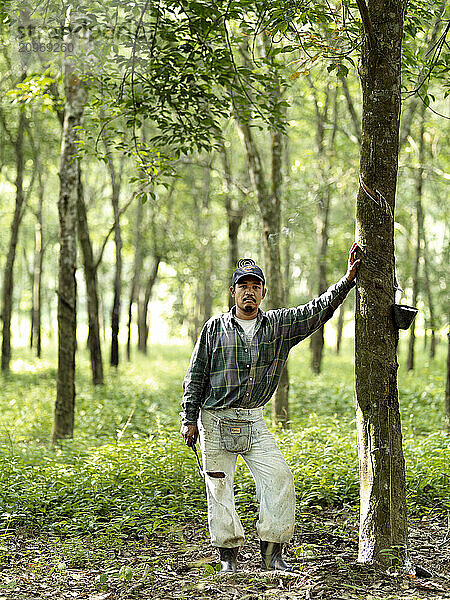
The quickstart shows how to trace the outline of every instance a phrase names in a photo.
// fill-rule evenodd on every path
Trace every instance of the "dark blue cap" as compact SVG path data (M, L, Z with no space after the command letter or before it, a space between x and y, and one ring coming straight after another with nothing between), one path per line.
M237 268L235 270L233 274L232 281L232 287L234 287L238 280L246 276L253 276L257 278L262 281L263 287L265 284L265 278L263 272L260 267L256 265L255 261L252 259L240 259L236 264Z

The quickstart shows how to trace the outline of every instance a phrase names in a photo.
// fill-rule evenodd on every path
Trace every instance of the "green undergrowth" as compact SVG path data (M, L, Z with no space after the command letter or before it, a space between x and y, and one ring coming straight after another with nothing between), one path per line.
M88 359L82 352L78 360L76 429L74 439L65 441L56 450L49 447L55 390L55 364L52 358L37 362L27 351L17 352L11 376L1 379L0 420L0 520L3 531L20 526L33 530L47 530L63 535L102 534L143 534L176 527L185 522L204 524L206 511L204 483L197 469L194 455L182 442L178 432L178 418L181 383L190 351L184 347L152 348L149 358L137 357L131 365L122 364L117 371L107 372L105 386L94 389L90 384ZM299 513L331 506L358 506L358 468L351 356L349 348L342 358L327 354L322 375L312 376L304 352L295 352L290 361L292 427L289 431L275 433L294 474ZM417 370L412 376L400 371L399 383L403 423L409 511L418 514L450 511L450 439L440 426L442 419L444 357L442 352L433 363L419 356ZM240 458L236 480L236 496L240 514L250 524L257 518L257 505L253 480Z

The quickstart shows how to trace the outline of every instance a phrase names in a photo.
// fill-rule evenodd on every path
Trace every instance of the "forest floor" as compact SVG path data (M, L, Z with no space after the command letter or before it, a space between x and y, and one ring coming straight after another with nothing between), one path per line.
M0 540L0 600L75 599L101 600L164 599L169 600L219 598L227 600L238 598L244 600L269 599L288 600L294 598L332 600L401 600L450 599L450 534L448 518L435 516L410 521L410 544L412 561L434 573L430 579L395 573L388 574L372 567L357 564L357 523L354 511L327 509L307 514L297 526L297 533L284 556L298 570L292 574L260 571L258 542L253 536L239 554L239 572L231 575L218 575L217 553L209 545L203 524L192 524L162 533L157 531L139 540L122 537L59 537L16 530L2 533Z

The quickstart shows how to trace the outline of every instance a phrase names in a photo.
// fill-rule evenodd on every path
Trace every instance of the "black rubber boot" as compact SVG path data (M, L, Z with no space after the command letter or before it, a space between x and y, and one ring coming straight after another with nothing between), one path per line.
M292 572L294 570L283 560L282 553L283 545L279 543L269 542L260 540L260 545L262 560L262 570L275 570Z
M221 564L221 568L220 573L233 572L237 572L237 564L236 560L239 549L239 547L226 548L218 547L219 551Z

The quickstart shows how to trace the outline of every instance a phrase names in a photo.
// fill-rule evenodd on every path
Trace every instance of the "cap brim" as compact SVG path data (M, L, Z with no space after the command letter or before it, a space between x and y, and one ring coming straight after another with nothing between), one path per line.
M235 283L236 283L243 278L248 277L253 277L259 279L264 285L265 281L263 278L256 274L252 273L245 273L247 274L243 274L236 278Z

